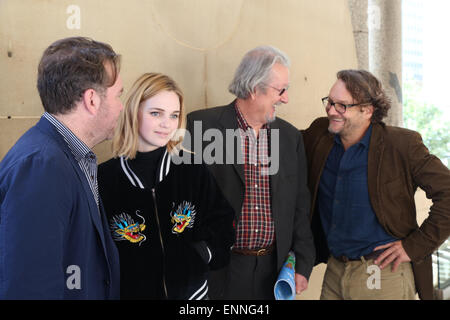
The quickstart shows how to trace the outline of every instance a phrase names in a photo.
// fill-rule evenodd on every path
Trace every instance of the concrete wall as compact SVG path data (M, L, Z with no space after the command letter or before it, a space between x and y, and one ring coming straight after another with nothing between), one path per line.
M357 63L350 16L346 0L322 0L318 1L300 0L163 0L109 0L0 0L0 127L0 159L23 132L36 122L43 111L36 88L36 76L37 64L44 49L56 39L79 35L110 43L116 51L123 55L122 74L126 90L141 73L150 71L167 73L179 82L186 95L187 111L230 103L233 97L226 91L236 67L245 52L258 45L265 44L274 45L287 53L292 61L290 103L279 110L279 115L300 128L307 126L315 117L325 114L319 99L327 94L338 69L356 67ZM109 142L95 148L101 162L110 157Z
M257 45L266 44L274 45L288 54L292 60L290 102L279 110L279 116L289 121L299 128L304 128L316 117L326 115L319 99L326 96L335 79L335 73L341 69L358 67L350 15L347 0L181 0L108 0L0 0L0 160L21 135L38 120L43 111L36 88L37 65L44 48L57 39L70 36L86 36L111 44L115 50L123 55L122 76L126 90L142 72L163 72L173 77L180 85L185 93L187 111L230 103L233 98L227 91L227 87L238 64L244 53ZM320 264L313 271L308 291L297 299L318 299L325 266ZM94 148L101 162L110 157L110 143L106 142Z

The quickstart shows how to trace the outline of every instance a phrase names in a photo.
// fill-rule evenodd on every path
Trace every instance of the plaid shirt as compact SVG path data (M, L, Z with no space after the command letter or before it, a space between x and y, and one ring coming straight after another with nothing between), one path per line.
M268 161L269 151L270 128L266 123L260 130L257 138L254 129L249 126L237 106L235 105L236 114L241 136L241 146L244 157L245 193L240 218L237 227L235 248L244 249L258 249L268 247L273 243L275 236L275 232L271 206L270 177L267 173L269 165Z

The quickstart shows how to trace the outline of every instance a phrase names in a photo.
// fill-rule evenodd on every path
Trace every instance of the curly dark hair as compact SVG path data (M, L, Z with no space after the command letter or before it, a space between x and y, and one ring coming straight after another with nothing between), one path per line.
M374 109L371 119L371 123L379 123L384 124L382 120L386 117L391 106L391 102L383 90L381 82L372 74L370 72L363 70L354 70L350 69L348 70L342 70L337 73L337 79L341 80L345 83L347 91L349 91L356 103L370 102Z

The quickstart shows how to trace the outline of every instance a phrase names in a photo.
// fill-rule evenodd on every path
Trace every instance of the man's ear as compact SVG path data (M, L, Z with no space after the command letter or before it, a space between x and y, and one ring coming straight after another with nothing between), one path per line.
M90 114L95 115L96 115L100 107L101 102L101 98L99 94L96 90L92 89L87 89L83 94L82 100L85 108Z
M250 98L251 100L255 100L257 95L257 90L259 90L259 88L255 87L253 91L251 92L250 93Z

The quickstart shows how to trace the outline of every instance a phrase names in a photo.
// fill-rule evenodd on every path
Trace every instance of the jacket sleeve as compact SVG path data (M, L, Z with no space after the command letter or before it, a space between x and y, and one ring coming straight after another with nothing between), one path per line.
M202 172L203 182L199 184L202 196L201 202L204 203L202 214L202 219L201 238L206 241L206 244L209 250L210 258L209 267L213 270L221 268L229 263L230 255L230 248L234 243L235 237L235 233L233 225L234 215L234 211L223 195L214 178L207 168L203 165L200 166Z
M71 208L70 189L67 185L68 178L61 169L60 161L51 161L40 155L36 155L25 159L2 172L1 183L0 240L0 299L63 299L65 284L65 270L63 270L63 249Z
M408 146L408 157L411 171L410 173L415 187L418 186L425 191L427 198L431 199L433 203L430 208L429 215L418 229L414 231L401 241L405 250L412 261L419 261L431 254L450 236L450 171L438 158L430 153L423 143L420 134L414 132L413 137Z
M298 164L298 177L297 182L296 209L294 221L293 244L293 249L296 258L295 271L308 279L312 271L315 259L315 248L309 220L310 202L311 196L307 184L307 165L302 135L298 132L298 142L296 151Z

